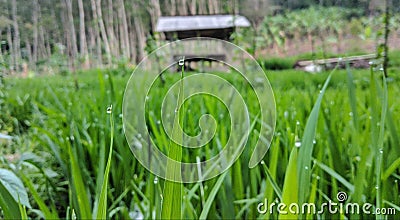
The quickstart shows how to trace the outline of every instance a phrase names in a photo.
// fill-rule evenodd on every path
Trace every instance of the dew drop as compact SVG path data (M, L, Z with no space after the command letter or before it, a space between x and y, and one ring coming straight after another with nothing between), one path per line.
M289 112L287 111L284 112L284 117L287 118L289 117Z
M320 180L320 176L316 176L316 179L319 180Z
M300 141L296 141L295 144L296 147L301 147L301 142Z
M300 125L300 122L298 121L297 120L296 125Z
M261 163L263 165L266 163L262 160Z
M119 118L122 118L124 116L121 114L119 114Z
M108 109L106 110L107 114L111 114L112 112L112 108L113 106L112 105L106 108Z
M313 143L314 144L316 144L316 140L314 138Z
M149 100L150 98L151 97L147 96L146 95L145 100Z
M153 182L155 183L153 184L158 184L158 177L155 177Z
M158 125L162 124L161 123L160 120L157 120L156 123Z
M306 171L307 170L310 168L307 166L304 167Z
M375 189L379 189L379 186L377 185L376 184Z
M356 156L355 159L355 160L359 162L360 160L361 162L361 157L360 156Z
M371 61L367 64L372 65L374 63Z
M383 155L383 150L382 149L379 151L381 155L382 153Z
M71 135L70 138L71 141L74 141L74 136Z
M142 143L140 141L136 140L135 140L133 144L135 148L136 147L138 149L142 149Z

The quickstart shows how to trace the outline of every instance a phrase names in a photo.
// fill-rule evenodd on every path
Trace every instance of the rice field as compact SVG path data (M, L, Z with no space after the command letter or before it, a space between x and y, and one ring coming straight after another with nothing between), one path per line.
M382 72L371 67L371 70L339 70L313 75L293 70L277 71L266 71L275 95L277 120L273 141L262 162L252 169L247 168L251 151L246 148L236 162L225 172L207 181L194 183L173 183L157 177L143 167L134 157L124 135L122 119L122 105L125 86L130 75L130 71L94 70L77 73L79 89L76 89L72 75L43 76L25 79L5 78L0 92L0 132L12 136L11 140L1 138L0 171L0 205L2 209L0 217L9 218L92 218L153 219L165 218L212 219L286 219L290 218L325 219L370 219L400 219L400 140L399 136L400 108L400 89L398 69L391 69L390 78L382 79ZM184 113L181 121L184 131L191 136L200 133L199 122L201 115L208 114L213 116L217 125L214 138L201 148L181 150L181 160L185 162L210 159L218 153L226 143L230 134L229 117L226 106L216 99L206 96L195 96L183 104ZM170 142L160 122L162 97L174 83L179 80L181 74L165 74L165 84L159 83L152 88L146 110L146 125L150 131L152 141L162 151L168 154ZM233 72L229 73L214 73L233 84L244 98L251 116L252 132L256 133L262 123L257 120L258 105L254 101L254 92ZM301 212L302 204L315 204L315 210ZM359 212L346 210L351 204L360 204ZM258 139L251 134L246 146L252 146ZM329 210L329 203L337 203L336 209ZM369 204L368 213L363 210L363 204ZM299 211L292 213L297 207L288 204L299 204ZM279 202L287 206L278 206ZM183 73L187 76L193 73Z

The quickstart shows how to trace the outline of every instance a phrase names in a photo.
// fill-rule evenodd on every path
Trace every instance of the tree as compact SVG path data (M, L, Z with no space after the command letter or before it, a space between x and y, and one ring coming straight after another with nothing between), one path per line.
M19 67L20 62L21 58L20 44L20 40L19 27L17 17L17 5L16 0L12 0L12 15L13 27L14 35L13 48L14 60L14 64L13 64L16 71L18 72L20 68Z
M83 59L83 68L88 68L89 66L89 61L87 43L86 39L85 22L85 15L84 8L82 0L78 0L79 15L79 19L80 41L80 52L81 56Z

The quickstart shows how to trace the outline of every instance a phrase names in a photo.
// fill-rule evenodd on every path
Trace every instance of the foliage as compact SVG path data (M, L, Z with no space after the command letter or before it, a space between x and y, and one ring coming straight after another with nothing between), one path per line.
M273 143L265 159L265 163L250 170L244 169L247 165L245 152L232 168L219 177L202 183L182 184L181 215L188 218L253 218L262 217L257 211L257 205L265 197L270 201L286 201L293 193L287 182L293 182L285 175L296 167L292 154L296 141L304 142L307 131L306 121L311 119L315 126L315 141L311 154L309 194L305 199L319 205L329 199L336 202L336 194L341 190L351 195L348 202L361 201L373 203L379 199L379 207L397 207L400 202L398 187L393 187L399 179L398 125L392 122L398 121L400 110L398 105L399 77L393 73L393 82L387 83L388 105L383 136L379 127L373 128L381 120L382 104L371 97L382 97L380 91L386 91L378 77L370 78L365 70L352 71L351 76L345 71L338 71L333 75L321 101L318 120L310 118L310 112L329 73L309 75L293 70L267 71L276 97L278 123ZM112 71L93 70L79 74L80 90L75 90L72 76L54 76L42 78L24 79L6 78L7 96L3 108L13 117L16 112L10 100L25 96L29 91L31 107L30 127L18 134L22 138L14 140L10 145L16 151L2 154L2 164L9 169L18 169L16 173L22 180L28 191L29 201L32 207L27 209L27 216L34 218L42 217L51 218L92 217L101 210L110 218L159 218L162 201L168 196L162 188L165 181L157 178L143 168L133 157L125 140L120 116L123 88L129 75L111 75ZM218 124L216 137L206 147L193 152L189 158L186 150L182 152L184 161L194 161L195 157L208 158L217 153L219 144L224 145L229 134L226 123L229 116L224 108L217 101L207 98L193 98L184 108L191 113L185 121L185 128L188 133L195 135L198 131L197 119L206 112L214 115ZM148 121L154 143L163 145L168 138L157 123L159 115L149 115ZM245 92L250 112L256 112L257 106L251 104L252 96L236 74L219 74ZM169 86L156 85L152 90L150 101L155 110L161 106L161 98ZM179 79L178 74L166 74L165 85L171 85ZM380 153L373 144L380 143L385 160L378 160ZM324 214L313 217L330 218L339 218L338 214L330 216ZM108 116L105 109L113 104L113 114ZM108 169L109 175L106 194L104 186ZM371 84L376 84L375 93L370 91ZM276 210L269 217L278 218ZM116 122L113 130L111 122L110 117ZM2 124L2 131L10 125ZM12 155L17 155L15 159L6 159ZM352 217L372 217L366 215ZM370 139L375 136L384 138Z

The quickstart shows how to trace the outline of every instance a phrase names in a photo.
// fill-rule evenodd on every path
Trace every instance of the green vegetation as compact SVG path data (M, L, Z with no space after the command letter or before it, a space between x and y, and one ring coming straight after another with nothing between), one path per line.
M103 71L93 70L78 74L79 90L76 90L72 75L23 79L5 78L1 99L0 131L16 137L10 141L2 141L1 167L12 171L23 183L22 193L26 188L29 200L21 203L30 217L63 218L91 218L95 217L126 218L160 218L161 210L166 211L164 216L194 218L256 218L260 216L278 218L278 213L262 215L257 212L257 205L266 198L270 204L275 200L292 202L300 200L314 202L319 205L330 200L337 202L336 194L342 191L349 195L347 202L368 202L377 207L395 208L399 214L400 199L398 184L400 175L398 123L400 119L399 78L397 73L385 85L381 78L381 73L365 70L338 70L334 72L329 83L323 88L329 73L311 75L292 70L266 71L276 95L278 119L274 140L262 164L248 171L246 159L251 152L245 151L233 167L218 177L201 183L170 185L148 172L136 161L127 144L122 129L121 109L123 89L129 75L124 73L114 74L112 70ZM198 118L207 112L217 119L218 126L216 135L209 144L192 152L186 150L182 151L182 160L189 161L204 160L217 154L229 135L226 122L229 117L224 107L210 97L194 97L183 108L191 114L184 116L184 130L191 135L199 131ZM168 143L166 134L160 127L158 114L148 114L148 124L154 141L160 149L165 149L164 143ZM238 87L245 98L251 112L258 111L250 91L234 73L219 74ZM14 196L15 204L7 202L9 209L3 209L2 217L23 216L25 210ZM155 87L151 90L155 97L166 92L169 87L179 79L179 74L166 74L166 84ZM149 113L158 109L162 100L151 97ZM332 214L317 214L322 218L340 218L340 213ZM178 200L179 193L168 194L167 187L181 191L182 195ZM112 105L112 114L107 114L107 108ZM255 142L254 138L249 138L249 146ZM373 215L359 214L366 218ZM300 149L294 147L300 143ZM182 210L178 214L173 210ZM172 202L166 205L163 201ZM4 183L0 175L0 183Z

